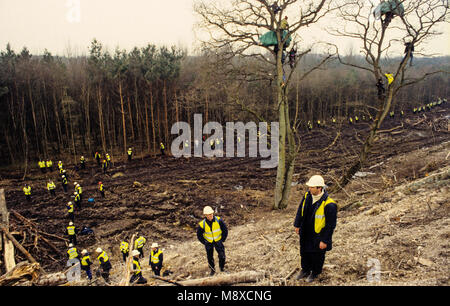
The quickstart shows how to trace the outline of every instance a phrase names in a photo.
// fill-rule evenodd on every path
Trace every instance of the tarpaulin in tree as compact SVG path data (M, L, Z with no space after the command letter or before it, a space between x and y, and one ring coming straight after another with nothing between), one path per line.
M402 2L401 4L399 0L387 0L389 1L384 1L379 4L375 9L373 13L376 19L380 19L381 16L389 12L390 12L394 15L403 16L404 12L404 8Z
M262 45L267 47L270 46L275 46L278 44L276 32L272 31L270 31L260 36L259 40ZM285 47L289 46L290 43L292 39L292 37L289 37L285 44ZM285 30L282 34L282 39L284 39L288 33L289 32Z

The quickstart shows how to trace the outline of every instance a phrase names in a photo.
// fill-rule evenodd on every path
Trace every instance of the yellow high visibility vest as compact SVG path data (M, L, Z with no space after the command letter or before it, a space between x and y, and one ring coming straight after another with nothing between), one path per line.
M129 248L129 244L127 242L123 241L122 243L121 241L120 248L121 252L124 253L128 252Z
M85 255L87 256L82 257L81 261L81 265L84 266L88 266L88 259L90 262L90 258L89 255Z
M75 235L75 226L69 226L67 227L68 235Z
M73 204L69 204L67 205L68 209L69 214L70 213L74 211L74 207Z
M100 184L99 186L99 190L102 191L103 191L103 187L104 189L103 184Z
M160 147L161 149L165 149L165 147L163 143L160 143Z
M324 211L327 204L334 203L336 202L331 198L329 197L324 201L323 201L317 209L315 213L315 219L314 224L315 232L320 234L321 230L325 227L326 222L325 215ZM306 193L305 194L304 199L302 203L302 207L301 216L303 217L304 210L305 204L306 199L309 192L308 192Z
M137 240L136 238L135 244L135 248L139 248L143 247L146 241L146 239L145 238L141 236L141 238L140 236Z
M128 150L128 155L132 155L132 150Z
M24 187L23 190L26 196L27 195L31 195L31 188L29 185L28 187Z
M101 264L100 258L101 259L103 259L105 263L106 262L109 261L109 258L105 251L104 251L96 258L98 259L100 264Z
M48 182L47 184L47 188L49 191L55 189L56 187L54 183L55 182Z
M385 76L386 76L388 80L388 84L391 84L394 80L393 74L385 74Z
M213 221L212 224L212 228L206 223L206 219L202 220L199 224L199 226L203 229L204 229L203 237L210 243L220 241L222 237L222 230L221 230L219 222L220 218L215 216Z
M159 256L162 252L162 250L158 249L158 250L155 254L153 250L151 252L151 262L155 264L158 264L159 262Z
M141 273L141 268L138 260L134 259L133 260L133 264L135 265L134 269L134 271L135 269L134 274L137 275Z
M73 248L70 248L67 252L69 256L69 259L72 259L78 257L77 249L75 247L71 247Z

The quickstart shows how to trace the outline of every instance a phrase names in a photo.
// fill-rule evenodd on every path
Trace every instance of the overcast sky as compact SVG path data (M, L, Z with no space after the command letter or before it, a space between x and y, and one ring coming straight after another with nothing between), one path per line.
M87 54L90 43L94 37L112 52L117 46L123 49L130 50L134 47L142 47L150 43L158 45L176 45L188 48L191 52L195 39L193 28L195 20L193 9L193 0L59 0L0 0L0 50L5 50L7 42L11 43L12 49L18 52L25 46L34 54L42 54L45 48L55 55L67 55L70 49L71 55L78 55ZM450 55L450 28L447 23L446 35L429 43L432 53L438 53ZM309 31L306 35L312 38L324 38L322 33ZM356 52L359 46L352 45ZM346 46L352 46L347 41Z

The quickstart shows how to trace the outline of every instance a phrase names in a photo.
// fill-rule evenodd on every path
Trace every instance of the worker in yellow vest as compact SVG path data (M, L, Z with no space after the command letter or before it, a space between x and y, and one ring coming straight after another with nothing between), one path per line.
M149 261L149 265L151 266L152 270L156 276L160 276L160 272L163 264L163 253L161 249L159 247L158 243L153 243L151 246L151 251Z
M112 268L111 261L110 263L109 257L106 252L101 249L102 248L98 248L97 247L96 252L98 255L97 259L98 259L100 266L102 270L101 275L108 284L109 282L109 277L110 271ZM96 271L99 272L101 271Z
M130 243L126 242L126 238L125 240L121 242L120 247L120 251L122 254L122 256L125 263L129 254L129 244Z
M140 254L139 251L135 250L133 250L132 253L133 258L132 263L132 271L133 273L130 279L130 283L134 283L136 280L136 283L140 284L144 284L148 282L147 281L142 275L142 272L141 267L139 261Z
M161 141L160 144L160 149L163 156L165 155L165 147L163 143Z
M55 196L56 195L55 192L56 186L54 182L50 180L49 180L47 184L47 188L51 195Z
M85 164L86 160L84 156L81 156L80 159L80 165L82 170L86 169L85 168Z
M69 243L73 243L75 246L77 243L76 234L78 231L78 230L74 225L72 221L70 221L69 224L66 229L66 234L67 234L69 239Z
M80 260L80 257L76 248L72 243L69 244L69 248L67 252L67 253L69 257L69 260L72 259L76 258Z
M307 181L308 190L303 197L298 208L294 224L295 232L299 235L300 239L301 273L297 276L297 280L305 278L307 282L313 282L322 271L326 252L332 249L332 238L333 232L336 226L337 212L337 205L334 200L330 198L328 194L325 190L325 183L323 177L319 175L314 175Z
M104 199L105 196L105 192L103 184L100 180L98 183L98 189Z
M133 152L131 147L130 147L127 152L128 160L130 163L132 159L132 156Z
M27 184L26 183L24 188L23 186L23 191L26 197L27 201L31 201L31 186L30 186Z
M80 253L82 254L81 261L81 269L85 271L87 275L89 280L92 280L92 275L90 267L92 264L88 251L85 249Z
M46 165L45 161L39 160L38 164L40 169L42 173L45 173L46 171Z
M51 172L53 171L52 167L53 165L52 160L47 160L46 162L46 166L48 171Z
M217 252L219 260L219 266L221 271L224 271L226 258L225 254L225 250L224 243L227 238L228 234L228 230L226 225L220 217L214 216L214 210L209 206L205 206L203 210L203 214L205 218L199 222L197 229L197 237L200 242L205 246L207 257L209 267L211 271L210 274L211 276L215 274L215 266L213 254L215 248Z
M146 242L146 238L142 236L140 236L135 240L134 244L134 248L138 250L140 254L140 257L144 258L144 253L143 249Z

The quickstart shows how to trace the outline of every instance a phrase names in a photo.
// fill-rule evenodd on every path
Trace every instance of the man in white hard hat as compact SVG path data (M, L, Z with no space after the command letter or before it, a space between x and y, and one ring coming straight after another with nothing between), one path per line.
M72 220L66 228L66 234L67 234L69 239L69 243L73 243L75 246L77 243L76 234L78 231L78 230L74 225Z
M112 268L109 258L106 252L99 247L99 248L96 249L97 257L97 258L99 261L100 266L102 270L101 275L108 284L109 282L109 275L110 271ZM97 274L101 271L97 270Z
M90 267L92 264L88 251L85 249L83 249L81 253L82 254L81 261L81 269L85 271L87 275L89 280L92 280L92 275Z
M138 284L143 284L147 283L147 281L142 275L141 267L139 262L140 252L137 250L133 250L131 254L133 258L132 257L133 262L132 260L133 267L132 268L133 274L130 279L130 283L137 281Z
M297 278L298 280L306 278L307 282L312 282L321 273L325 258L325 253L332 249L332 238L333 232L336 226L337 212L337 205L334 200L330 198L324 189L326 185L322 176L318 175L314 175L307 181L308 190L303 197L298 209L294 223L295 232L300 236L300 241L301 271Z
M228 230L226 225L220 217L214 216L214 210L209 206L205 206L203 211L204 219L200 221L197 230L197 237L200 242L205 245L209 267L211 271L210 274L211 276L215 274L215 267L213 253L215 248L218 254L219 260L219 266L222 272L224 271L225 261L225 250L224 243L227 238L228 234Z
M161 249L159 247L158 243L153 243L151 246L151 251L149 260L149 264L151 267L155 275L160 276L160 272L163 264L163 253Z

